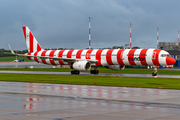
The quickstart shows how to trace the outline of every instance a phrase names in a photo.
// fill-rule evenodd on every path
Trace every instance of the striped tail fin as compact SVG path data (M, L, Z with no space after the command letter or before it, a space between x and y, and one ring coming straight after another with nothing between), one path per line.
M31 52L29 53L39 51L43 50L39 44L34 36L30 30L27 26L23 26L22 28L24 33L26 43L28 51L29 52Z

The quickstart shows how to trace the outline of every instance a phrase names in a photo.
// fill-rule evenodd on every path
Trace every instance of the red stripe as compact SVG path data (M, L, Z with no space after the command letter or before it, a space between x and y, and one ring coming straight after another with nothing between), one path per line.
M117 53L117 60L119 65L125 65L123 62L122 58L124 57L122 55L124 54L122 54L125 49L120 49Z
M75 50L69 50L67 54L67 58L72 58L72 52ZM71 63L67 63L70 65L71 65Z
M38 57L34 57L34 60L37 62L39 62L37 58ZM36 52L35 51L34 56L37 56L38 52Z
M73 56L71 56L73 51L75 50L69 50L67 54L67 58L71 58Z
M128 54L128 60L131 66L132 65L136 65L134 61L134 51L135 53L136 49L131 49Z
M109 65L113 65L111 56L114 49L109 49L106 54L106 58L107 62Z
M30 31L29 40L30 48L30 52L33 52L33 38L34 38L31 32Z
M54 57L54 52L55 54L56 50L52 50L49 55L49 57ZM53 65L56 65L54 61L50 59L50 63Z
M31 60L32 60L31 57L26 57ZM31 53L26 54L29 55L31 55Z
M78 50L77 55L76 53L76 57L77 59L81 59L81 54L83 50Z
M157 49L156 49L152 52L154 53L155 51L156 54L155 59L152 60L154 65L156 66L160 66L159 59L159 54L161 50ZM152 57L153 59L153 56Z
M26 27L22 27L23 29L25 40L26 42Z
M37 51L41 51L41 48L38 42L37 44Z
M62 58L63 52L66 50L60 50L58 54L59 55L57 56Z
M86 59L91 59L91 56L90 55L93 50L91 49L92 50L88 50L86 53Z
M45 56L46 52L48 51L46 50L42 52L41 55L41 56ZM44 64L47 64L45 60L46 59L41 59Z
M62 58L63 52L66 50L61 50L60 52L59 50L58 57ZM64 65L63 61L61 60L59 60L60 65Z
M148 66L147 62L146 61L146 57L147 53L146 55L148 49L142 49L140 53L140 61L142 65L147 66Z
M97 51L96 56L96 60L97 60L99 61L95 64L98 66L102 66L101 61L101 54L103 50L104 49L101 49Z

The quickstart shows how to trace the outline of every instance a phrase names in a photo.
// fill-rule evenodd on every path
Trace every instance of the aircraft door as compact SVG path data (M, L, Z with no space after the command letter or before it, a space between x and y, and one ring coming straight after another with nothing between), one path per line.
M155 60L156 58L156 51L153 51L152 60Z
M120 56L121 60L124 60L123 53L125 51L122 51Z

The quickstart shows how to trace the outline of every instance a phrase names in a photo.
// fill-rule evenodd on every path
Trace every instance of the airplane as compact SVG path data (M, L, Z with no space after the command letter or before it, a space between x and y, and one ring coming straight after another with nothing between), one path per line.
M17 55L16 56L16 60L12 61L15 62L24 62L24 59L20 60L17 60ZM17 54L17 50L16 53Z
M87 71L91 69L92 66L95 69L90 71L91 74L98 74L99 72L96 68L100 66L105 67L109 69L116 70L123 70L127 65L138 66L154 66L154 70L152 74L152 76L156 76L157 74L157 66L163 66L172 65L176 63L176 60L166 51L158 49L93 49L65 50L44 50L40 45L30 30L27 26L22 27L27 47L28 51L28 53L22 54L15 54L13 50L9 44L8 44L12 54L26 57L31 60L33 60L39 63L41 63L53 65L70 65L71 70L72 68L71 74L80 74L80 71Z
M20 60L15 60L12 62L24 62L24 59Z

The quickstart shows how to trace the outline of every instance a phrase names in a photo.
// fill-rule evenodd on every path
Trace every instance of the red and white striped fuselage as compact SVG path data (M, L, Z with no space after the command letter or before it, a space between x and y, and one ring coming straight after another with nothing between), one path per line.
M153 49L93 49L89 50L43 50L30 53L27 53L27 55L35 56L33 57L28 57L28 59L30 59L40 63L48 64L53 65L65 65L69 64L70 65L72 63L65 62L62 60L52 60L52 58L46 59L41 59L37 57L39 56L44 57L42 56L65 58L70 58L78 60L97 60L97 63L94 63L90 65L93 66L99 66L118 65L124 65L143 66L163 66L170 65L174 64L174 58L170 57L168 52L164 51L165 50Z
M31 60L33 60L37 62L52 65L70 65L70 67L75 71L71 71L71 74L79 74L79 71L85 71L90 70L91 66L93 66L95 70L91 70L91 74L98 74L99 72L97 69L98 66L101 66L106 67L113 70L122 70L124 69L126 65L139 66L164 66L171 65L175 64L176 60L172 57L169 54L169 53L163 50L155 49L92 49L86 50L88 49L80 50L43 50L42 48L27 26L24 26L23 29L24 34L27 47L28 51L28 53L24 54L15 54L9 44L12 54L18 55L26 57ZM153 76L156 75L156 70L154 70Z

